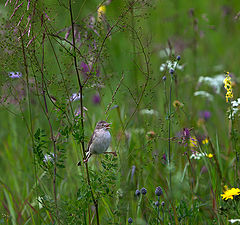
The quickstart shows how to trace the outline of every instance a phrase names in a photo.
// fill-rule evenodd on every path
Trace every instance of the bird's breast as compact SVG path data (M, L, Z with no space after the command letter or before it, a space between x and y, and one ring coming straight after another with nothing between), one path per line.
M91 153L95 154L99 154L105 152L108 148L110 144L111 140L111 135L109 131L107 131L103 130L105 131L100 131L96 133L93 141L90 147L90 149Z

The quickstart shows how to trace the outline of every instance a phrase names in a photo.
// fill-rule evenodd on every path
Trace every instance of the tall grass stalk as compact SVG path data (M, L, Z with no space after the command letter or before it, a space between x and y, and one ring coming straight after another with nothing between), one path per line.
M71 0L69 0L69 10L71 22L72 33L73 51L73 57L75 69L79 87L80 95L80 100L81 118L81 138L80 142L81 142L83 157L83 161L86 157L85 147L84 144L84 130L83 111L83 86L81 82L80 75L78 70L77 59L76 51L75 38L74 25L75 23L73 18L72 5ZM98 201L94 196L93 190L91 184L88 167L88 165L86 162L85 164L87 179L87 180L90 190L92 199L95 207L96 215L97 225L100 225L99 213L98 208Z

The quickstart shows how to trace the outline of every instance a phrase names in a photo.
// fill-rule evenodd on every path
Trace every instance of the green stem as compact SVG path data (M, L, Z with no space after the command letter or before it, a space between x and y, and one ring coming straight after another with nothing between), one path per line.
M159 206L160 202L159 204L160 198L158 195L158 199L157 212L158 216L157 221L157 225L159 224L160 213L159 208Z
M170 190L172 190L171 177L172 173L171 175L171 164L170 166L171 162L171 140L170 142L171 134L171 103L172 87L172 75L171 78L170 84L169 95L169 105L168 120L169 124L168 122L168 164L170 172L169 175L169 180Z
M235 158L236 156L235 166L234 181L235 185L234 183L235 186L239 184L238 173L238 166L239 158L238 153L236 147L236 137L234 129L234 120L232 107L230 102L230 112L231 128L231 136L233 151L235 151Z

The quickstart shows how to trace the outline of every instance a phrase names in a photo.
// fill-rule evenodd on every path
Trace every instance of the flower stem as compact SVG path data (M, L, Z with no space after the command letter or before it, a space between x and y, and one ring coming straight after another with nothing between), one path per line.
M171 177L171 164L170 166L171 162L171 144L170 140L171 136L171 103L172 87L172 75L171 78L170 82L169 95L169 105L168 120L168 164L170 171L169 176L169 180L170 190L172 190Z

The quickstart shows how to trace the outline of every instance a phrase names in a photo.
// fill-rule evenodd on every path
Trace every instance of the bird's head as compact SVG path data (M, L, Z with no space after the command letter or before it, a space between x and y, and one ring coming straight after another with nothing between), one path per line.
M102 128L106 129L110 129L110 125L112 124L105 121L99 121L96 126L96 129L104 129Z

